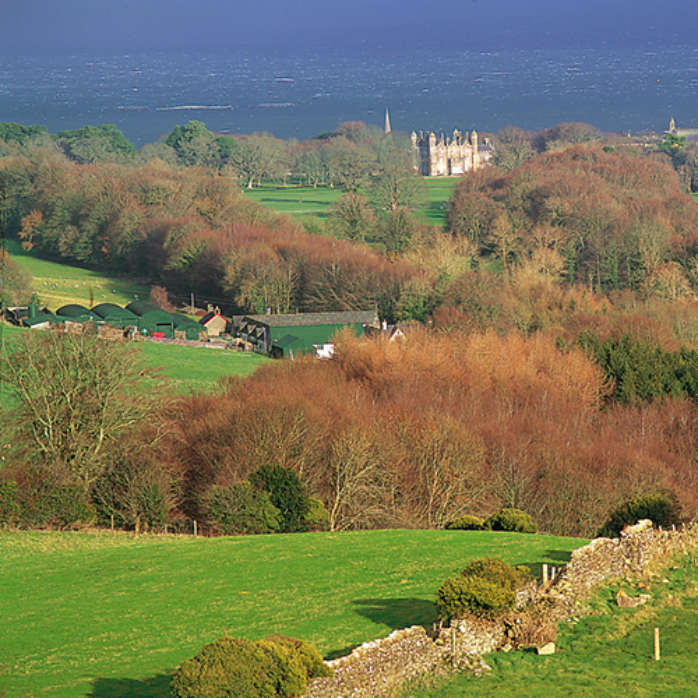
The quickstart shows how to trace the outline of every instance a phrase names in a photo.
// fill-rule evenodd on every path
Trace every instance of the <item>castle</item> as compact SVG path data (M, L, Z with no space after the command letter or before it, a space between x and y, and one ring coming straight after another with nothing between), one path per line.
M450 138L442 134L438 140L434 132L426 134L420 130L419 136L414 130L411 134L411 142L415 169L425 176L437 176L460 175L472 170L476 170L490 161L492 154L492 148L489 139L485 138L480 145L477 132L473 130L470 135L463 133L456 129Z

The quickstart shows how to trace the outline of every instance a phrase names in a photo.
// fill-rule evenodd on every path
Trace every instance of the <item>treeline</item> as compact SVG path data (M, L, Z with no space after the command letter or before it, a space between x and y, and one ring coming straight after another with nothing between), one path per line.
M567 347L546 333L443 332L415 329L398 341L357 340L350 332L338 338L334 361L277 362L244 379L229 379L221 392L173 399L151 388L141 401L132 398L139 365L131 347L89 338L31 335L5 368L4 378L21 400L6 418L14 430L0 475L0 519L7 525L69 526L78 521L133 527L190 531L192 519L208 532L257 532L329 526L333 530L398 527L435 529L464 514L485 517L503 507L527 510L546 532L592 536L620 503L635 495L663 490L675 492L687 517L695 516L698 505L698 472L695 467L698 425L695 389L681 393L671 385L647 399L638 393L629 402L607 371L578 346ZM695 354L682 356L696 377L698 365ZM65 387L72 380L78 384L70 393L67 401ZM630 369L641 372L643 363L629 361ZM312 513L310 495L318 501ZM98 387L107 379L109 390Z

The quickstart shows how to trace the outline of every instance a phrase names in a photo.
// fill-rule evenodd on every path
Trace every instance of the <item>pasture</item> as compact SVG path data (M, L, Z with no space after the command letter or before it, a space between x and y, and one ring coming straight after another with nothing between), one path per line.
M288 214L300 220L310 217L322 220L327 219L327 209L345 193L340 189L331 189L327 187L318 187L280 186L268 184L251 190L245 190L245 194L257 202L273 209L278 212ZM447 204L452 192L459 180L458 176L457 177L425 178L429 199L428 205L417 212L423 223L441 227L445 225L447 213Z
M150 287L119 276L42 259L30 252L25 251L16 240L6 240L6 246L13 259L33 277L33 288L40 299L41 304L54 311L63 305L74 303L88 306L108 302L124 305L136 299L148 299L150 291Z
M0 532L0 616L4 622L0 640L0 687L9 695L88 696L166 696L170 671L205 644L226 633L255 639L275 631L315 642L326 657L341 656L360 643L413 624L430 624L435 618L434 600L439 584L473 558L495 555L512 563L526 563L538 570L542 561L560 565L583 540L540 535L433 530L396 530L213 538L134 535L106 532Z

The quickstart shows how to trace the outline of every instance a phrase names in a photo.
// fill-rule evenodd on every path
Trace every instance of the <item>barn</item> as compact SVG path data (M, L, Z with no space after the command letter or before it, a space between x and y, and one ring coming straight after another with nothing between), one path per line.
M238 336L253 346L254 351L279 358L284 357L294 358L299 355L327 351L327 347L331 345L333 336L342 329L349 328L359 336L364 335L364 326L378 323L376 310L367 311L353 311L243 316L238 329Z

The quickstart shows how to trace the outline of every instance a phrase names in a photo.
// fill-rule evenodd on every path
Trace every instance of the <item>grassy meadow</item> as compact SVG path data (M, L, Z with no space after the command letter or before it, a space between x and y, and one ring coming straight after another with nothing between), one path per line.
M166 696L170 672L204 644L226 633L255 639L275 631L315 642L327 658L342 655L360 643L413 624L430 624L435 618L434 598L439 584L473 558L496 555L512 563L528 563L538 570L542 562L557 564L568 560L569 552L586 541L550 536L483 532L398 530L215 538L134 535L108 532L0 532L0 617L4 626L0 637L0 687L10 696Z
M327 219L327 209L345 193L340 189L331 189L327 187L310 187L264 185L251 190L245 190L246 195L259 203L270 207L278 212L291 215L301 220L305 218ZM417 212L424 223L437 226L445 226L447 211L447 204L452 192L459 180L458 176L457 177L425 178L429 196L429 204Z
M619 695L652 698L661 696L681 698L697 695L698 671L695 648L698 619L698 567L687 559L678 569L668 571L666 581L658 580L651 589L653 600L639 609L621 609L614 603L618 585L607 587L597 597L594 614L573 625L563 626L556 641L556 655L540 657L532 651L491 654L485 659L493 670L479 678L463 675L429 687L425 685L407 691L404 695L422 698L449 698L478 696L517 697L578 696L614 698ZM661 660L653 661L653 627L660 627ZM625 584L624 588L634 594L644 590Z
M33 288L39 297L42 304L47 306L52 312L66 304L74 303L88 306L108 302L125 305L136 299L148 299L151 287L101 271L96 271L42 259L30 252L25 251L16 240L6 240L6 246L13 259L33 277Z

